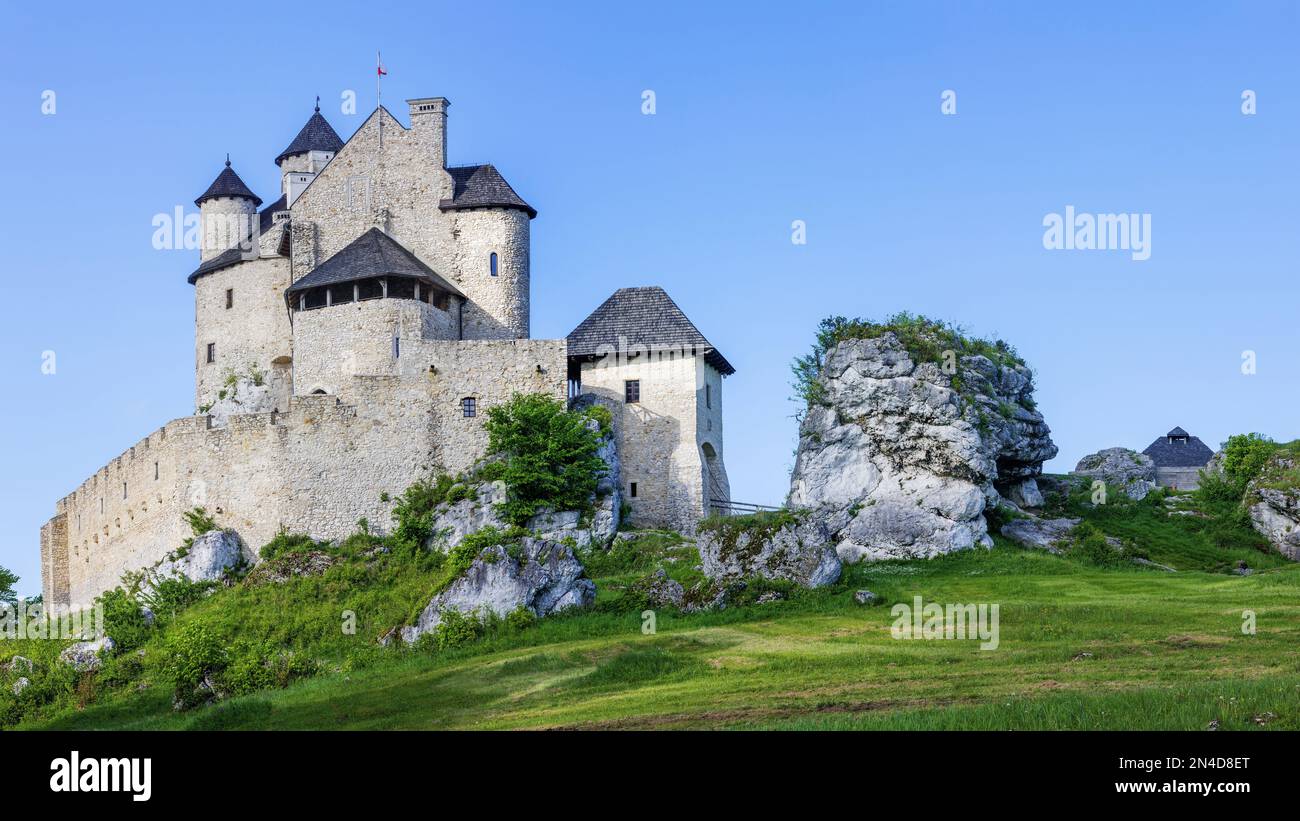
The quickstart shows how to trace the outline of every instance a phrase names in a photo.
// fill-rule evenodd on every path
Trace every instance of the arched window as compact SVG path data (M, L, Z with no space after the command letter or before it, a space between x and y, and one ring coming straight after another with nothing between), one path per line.
M490 275L494 277L498 275L498 256L496 252L492 252L490 255Z

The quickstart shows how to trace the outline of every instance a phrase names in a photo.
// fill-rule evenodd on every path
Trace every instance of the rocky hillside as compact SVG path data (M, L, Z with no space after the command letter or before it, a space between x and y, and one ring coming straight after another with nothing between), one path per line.
M1057 455L1048 427L1034 405L1032 373L1008 344L969 338L947 324L903 314L881 324L840 318L824 321L814 353L795 364L798 386L806 402L789 500L791 507L816 509L820 518L833 523L836 549L845 560L927 557L989 543L984 511L1006 500L1024 508L1043 504L1035 482L1044 461Z

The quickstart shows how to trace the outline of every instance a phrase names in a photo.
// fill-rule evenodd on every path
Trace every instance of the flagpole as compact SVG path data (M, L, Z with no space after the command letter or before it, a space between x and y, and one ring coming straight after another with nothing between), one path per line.
M379 111L382 107L381 86L381 81L383 73L381 52L377 49L377 72L376 77L377 99L377 105L376 114L378 118L378 125L379 147L382 151L383 144L382 129L382 116Z

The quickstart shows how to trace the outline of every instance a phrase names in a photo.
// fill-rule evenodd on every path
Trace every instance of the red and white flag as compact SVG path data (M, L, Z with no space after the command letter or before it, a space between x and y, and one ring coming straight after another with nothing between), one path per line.
M387 75L387 71L383 68L382 62L377 52L377 76L383 76Z

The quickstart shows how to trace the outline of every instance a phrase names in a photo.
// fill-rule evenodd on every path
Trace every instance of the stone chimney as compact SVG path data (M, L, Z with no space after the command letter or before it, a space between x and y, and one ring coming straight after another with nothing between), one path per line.
M447 168L446 132L447 109L450 104L446 98L440 97L408 99L411 127L431 149L442 168Z

